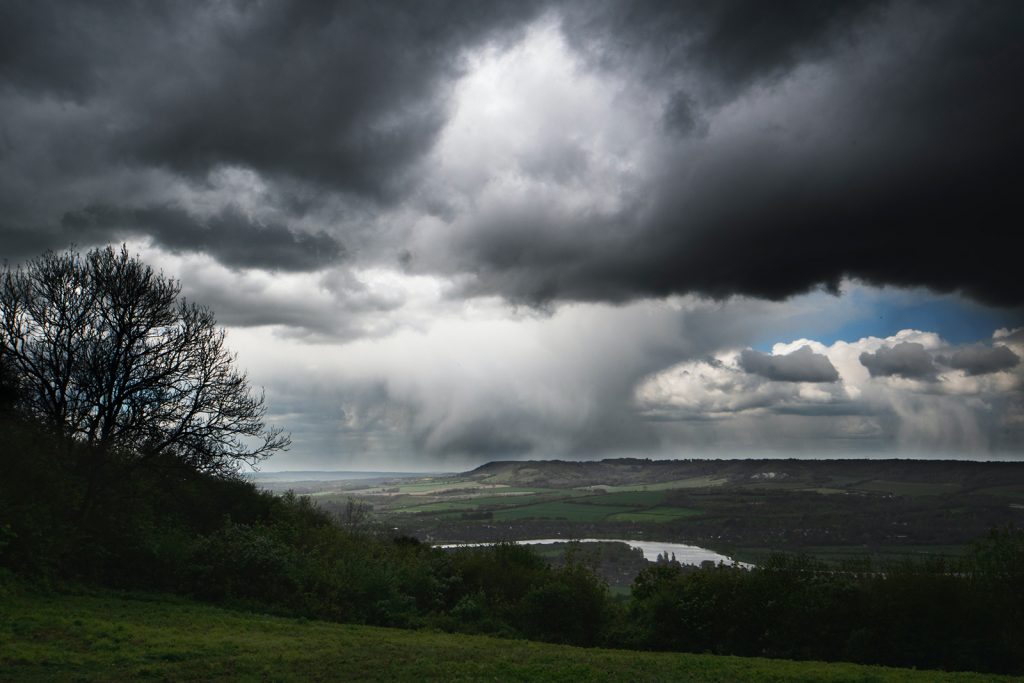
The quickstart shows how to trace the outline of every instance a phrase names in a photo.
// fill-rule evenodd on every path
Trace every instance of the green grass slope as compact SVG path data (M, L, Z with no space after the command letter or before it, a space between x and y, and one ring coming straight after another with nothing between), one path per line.
M683 681L706 682L747 681L894 681L920 682L1012 680L1007 678L966 673L943 673L853 665L696 655L589 649L481 637L388 629L282 618L220 609L166 596L93 591L77 594L41 595L0 587L0 681L50 681L197 680L322 681L469 680L510 681Z

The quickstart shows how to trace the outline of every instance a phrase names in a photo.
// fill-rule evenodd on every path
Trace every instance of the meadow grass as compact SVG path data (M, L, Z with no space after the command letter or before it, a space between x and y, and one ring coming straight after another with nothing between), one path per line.
M526 519L530 518L541 519L561 519L573 522L585 522L600 521L613 514L632 511L634 508L619 506L589 505L580 505L565 501L554 501L518 507L494 510L492 519L499 520Z
M994 496L1011 498L1024 500L1024 487L1016 485L1003 486L989 487L977 490L976 493Z
M624 492L598 494L576 499L573 503L582 504L621 505L643 507L654 507L664 500L666 493L662 491L622 491Z
M603 485L596 487L611 493L633 491L663 491L679 489L688 489L718 487L728 483L728 479L724 477L701 476L664 482L643 484L643 483L619 485Z
M701 683L741 681L906 682L963 682L1012 680L1004 677L839 664L700 655L579 648L496 638L338 624L278 617L220 609L169 596L86 590L73 594L36 594L24 589L0 592L0 681L114 681L137 680L184 681L227 679L248 681L672 681Z
M912 496L941 495L955 493L961 489L960 484L951 482L917 482L873 480L869 482L858 485L857 489L890 493L900 496Z
M410 513L435 512L458 511L467 511L477 509L477 505L469 501L455 501L451 502L434 502L412 505L405 507L394 508L393 511L397 513Z
M698 516L704 514L699 510L687 508L671 507L656 507L649 509L615 514L608 517L609 521L665 522L688 517Z

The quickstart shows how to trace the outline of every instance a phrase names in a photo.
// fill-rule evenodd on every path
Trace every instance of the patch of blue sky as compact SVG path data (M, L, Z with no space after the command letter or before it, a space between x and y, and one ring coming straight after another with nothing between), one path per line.
M792 325L781 338L778 329L768 330L752 344L755 349L768 352L775 343L803 338L812 339L828 345L840 340L852 341L871 336L885 338L906 328L938 333L948 343L962 344L990 339L995 329L1024 327L1024 310L986 306L957 294L938 294L925 289L876 288L856 283L844 283L841 294L836 296L820 291L814 292L795 298L792 302L807 312L790 318Z

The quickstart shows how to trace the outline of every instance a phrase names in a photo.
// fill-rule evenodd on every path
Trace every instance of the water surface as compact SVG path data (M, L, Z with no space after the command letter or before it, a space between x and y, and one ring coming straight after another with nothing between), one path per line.
M710 561L716 564L723 562L727 564L734 564L733 559L714 551L697 546L678 543L643 540L621 539L605 539L589 538L582 539L548 538L544 539L526 539L515 542L526 545L543 545L576 541L583 543L613 542L626 544L633 548L641 549L646 560L654 562L660 556L667 554L670 559L673 557L682 564L699 565L703 562ZM474 547L493 545L493 543L450 543L437 546L443 548ZM749 568L754 565L736 562L740 566Z

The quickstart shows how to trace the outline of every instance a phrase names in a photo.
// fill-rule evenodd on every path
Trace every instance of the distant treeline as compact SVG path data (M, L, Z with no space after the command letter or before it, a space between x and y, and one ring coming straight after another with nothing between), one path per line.
M360 525L359 514L340 521L294 494L276 497L230 476L199 473L174 460L139 463L50 434L9 412L0 417L0 566L45 585L69 580L174 592L225 605L274 613L359 623L488 634L584 645L849 661L907 666L1015 673L1024 673L1024 532L1012 529L996 530L963 559L909 563L884 568L851 565L839 571L803 557L777 556L751 571L723 567L689 570L667 561L643 570L628 597L614 597L580 553L555 568L530 548L510 544L448 552Z

